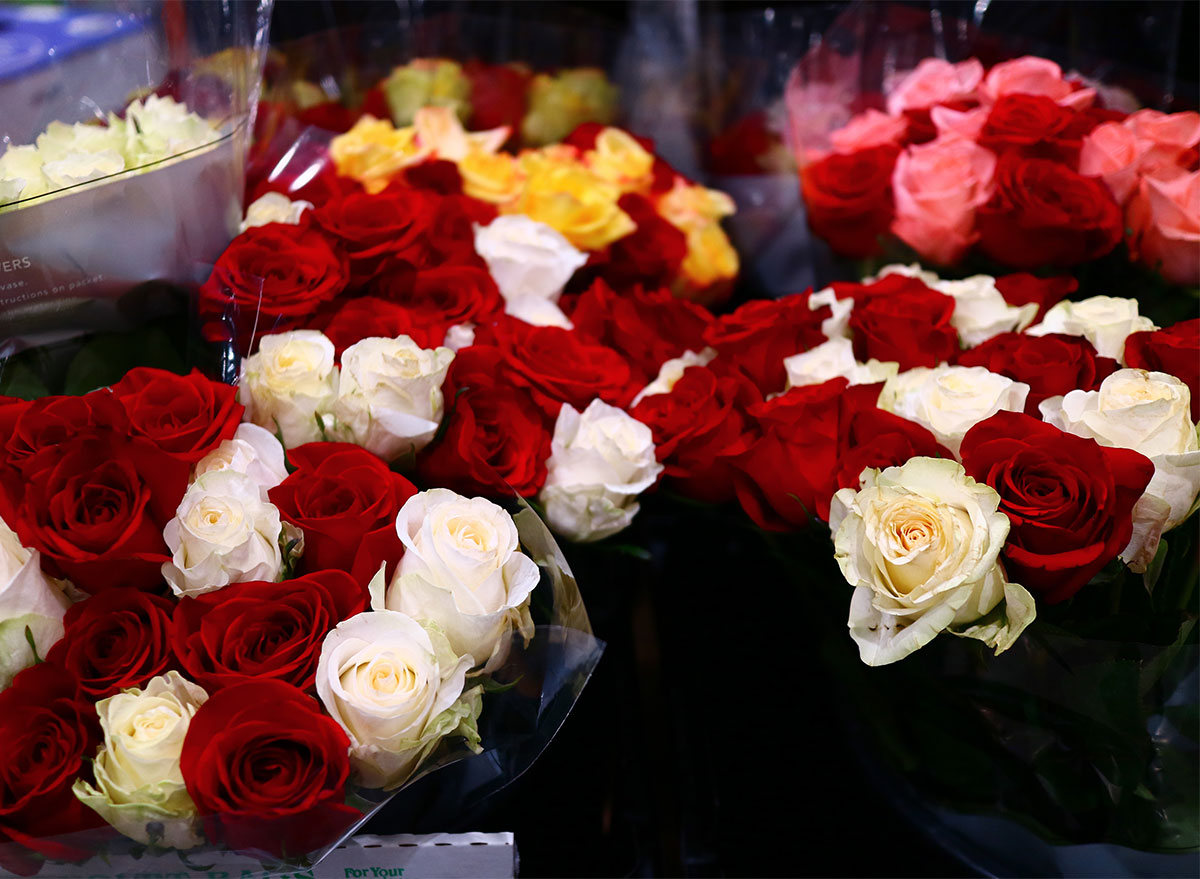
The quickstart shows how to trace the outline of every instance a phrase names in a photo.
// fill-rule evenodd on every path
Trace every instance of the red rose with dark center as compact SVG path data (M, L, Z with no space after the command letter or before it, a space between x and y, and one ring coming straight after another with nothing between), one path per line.
M487 324L503 313L504 303L496 284L486 270L468 265L445 265L435 268L422 270L411 276L401 272L388 272L371 285L372 295L408 309L420 324L425 327L430 338L437 337L439 346L449 327L464 323Z
M1164 372L1174 376L1187 384L1190 390L1191 416L1193 421L1200 421L1200 319L1193 319L1175 324L1171 327L1150 332L1140 332L1129 335L1125 341L1124 358L1128 367Z
M765 394L783 391L786 381L785 357L800 353L827 341L821 325L832 313L829 305L814 309L810 307L811 290L803 294L787 296L777 300L751 300L731 313L718 318L705 334L705 342L718 350L722 368L736 369L747 377Z
M649 287L669 286L677 277L682 263L687 254L687 242L685 234L659 215L649 199L634 193L629 193L620 197L619 206L636 224L635 231L613 242L608 249L607 258L599 264L600 273L607 283L616 288L624 288L639 284Z
M410 166L403 171L404 182L411 188L428 191L440 195L460 195L462 191L462 181L456 163L447 160L437 159L428 159L415 165Z
M365 338L372 337L396 338L401 335L406 335L423 348L436 348L444 342L445 332L440 323L432 325L425 323L426 315L374 296L367 296L346 300L321 330L334 345L336 357L340 360L345 349Z
M526 111L526 93L531 74L527 69L513 64L494 65L470 59L463 67L463 72L471 84L471 110L470 129L483 130L509 126L516 131Z
M472 266L486 271L486 263L474 250L474 225L487 226L499 215L495 206L465 195L439 197L432 213L432 224L427 239L428 254L423 268L435 268L447 264Z
M211 692L248 679L277 679L305 691L312 687L324 636L340 622L368 609L370 600L365 585L339 570L323 570L280 583L255 581L232 584L215 592L181 599L173 615L172 644L187 676Z
M65 634L49 651L45 661L63 668L75 678L82 693L94 701L113 695L124 689L144 686L150 679L167 671L174 663L169 640L169 632L173 605L170 600L135 589L118 587L107 590L69 608L64 618Z
M899 148L891 144L859 150L848 154L834 153L803 168L801 172L801 188L809 225L815 235L825 240L836 253L855 258L863 258L880 253L880 238L889 230L893 217L891 179Z
M212 341L236 340L242 354L251 354L254 340L264 335L302 326L316 308L340 294L350 280L345 258L336 252L320 231L305 226L271 223L250 229L238 236L220 256L209 278L201 288L199 306L206 338Z
M846 378L836 378L822 384L794 388L752 410L750 414L758 421L762 434L736 462L735 487L737 497L748 516L763 529L774 531L784 531L809 524L815 517L828 521L830 499L836 489L838 416L839 400L849 386Z
M242 853L294 858L323 848L339 839L362 815L344 802L349 769L349 739L338 723L322 713L319 703L290 685L274 680L251 680L217 691L199 708L190 723L181 754L181 770L188 792L204 820L208 840Z
M1089 118L1042 95L1009 94L999 97L991 109L982 129L978 143L999 155L1010 153L1021 156L1051 159L1076 167L1083 137L1096 125Z
M986 255L1002 263L1020 268L1033 268L1041 266L1070 266L1104 256L1120 242L1124 229L1121 211L1101 180L1080 176L1062 163L1044 159L1029 159L1004 154L997 163L994 197L977 211L977 227L981 235L980 246Z
M954 459L953 453L940 445L928 428L876 407L882 384L856 385L847 389L840 402L836 456L835 488L860 488L860 474L867 468L882 469L903 464L913 457L938 457Z
M512 490L527 498L538 493L546 478L546 462L549 457L552 425L526 389L512 385L506 376L503 353L489 346L474 346L459 352L449 369L443 390L446 406L443 437L418 455L418 471L424 483L446 487L463 494L509 495Z
M373 194L357 191L329 201L312 212L312 220L349 260L350 285L362 286L374 276L386 262L396 260L419 266L425 265L426 238L436 197L401 185L393 185L379 193Z
M1078 281L1070 275L1065 275L1043 278L1027 273L1014 273L994 278L996 287L1008 304L1017 307L1031 303L1038 304L1038 311L1032 323L1040 323L1048 309L1078 289Z
M394 473L375 455L357 446L344 443L310 443L288 451L288 460L295 469L284 481L269 491L269 498L279 509L281 518L303 529L305 544L301 567L308 572L336 569L353 575L354 579L365 585L386 560L393 567L403 552L395 527L396 516L406 500L417 492L416 487L401 475Z
M662 364L690 350L698 352L705 347L704 333L714 319L706 309L689 301L674 298L667 289L647 290L635 287L619 294L599 279L581 295L565 298L562 304L580 337L621 352L632 369L631 387L634 394L656 377Z
M619 353L603 345L591 344L574 332L559 327L531 325L509 317L477 332L476 344L495 346L504 355L507 374L513 384L528 389L533 400L543 408L549 418L556 418L562 403L568 403L582 412L597 396L609 404L622 405L628 401L627 389L630 382L629 366Z
M933 367L944 361L951 361L958 352L958 334L951 323L955 303L953 298L931 289L915 278L892 273L872 284L833 284L839 298L854 298L854 306L849 319L855 356L861 363L871 358L898 362L901 370L922 366Z
M156 517L151 487L170 479L146 470L161 463L162 458L140 443L130 443L112 435L79 436L58 446L46 448L27 463L25 490L10 525L24 544L43 553L43 568L57 576L65 576L90 593L120 585L152 590L162 585L161 564L170 560L162 534L163 516L172 515L180 498L157 498L160 508Z
M129 431L128 420L124 409L108 390L100 390L81 396L49 396L30 401L7 398L0 406L0 436L4 437L4 461L6 465L19 467L43 449L60 444L82 433L97 430L121 434Z
M1042 600L1052 604L1070 597L1122 551L1132 535L1132 509L1154 474L1154 464L1142 454L1128 449L1102 447L1093 440L1074 436L1027 415L1002 411L972 427L964 437L960 452L967 475L994 488L1001 497L1000 509L1012 523L1003 551L1008 578L1025 586Z
M710 368L695 366L686 369L669 393L647 396L629 411L632 416L652 429L657 459L665 465L664 475L672 481L681 493L709 503L718 503L733 499L733 461L748 449L755 437L755 427L745 415L746 408L761 402L761 396L750 382L738 374L718 377Z
M106 825L103 819L74 796L72 789L76 777L90 775L87 759L93 756L101 735L94 706L79 696L75 683L61 667L43 663L18 673L10 687L0 693L0 831L0 865L19 875L35 875L45 860L82 861L94 852L60 838L65 835Z
M1120 367L1115 360L1099 356L1092 345L1083 337L1053 334L1038 337L1015 333L1003 333L959 354L957 363L962 366L980 366L1031 386L1024 409L1027 414L1040 419L1038 404L1049 397L1063 395L1073 390L1097 390L1104 378Z

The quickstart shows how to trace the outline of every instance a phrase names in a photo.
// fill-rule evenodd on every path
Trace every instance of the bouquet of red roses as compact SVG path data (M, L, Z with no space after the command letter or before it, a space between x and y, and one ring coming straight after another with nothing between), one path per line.
M600 655L572 580L534 511L510 496L507 508L437 487L422 491L368 450L340 442L309 442L284 449L276 435L251 423L234 387L202 377L136 367L110 386L82 395L0 400L4 442L0 456L0 865L23 875L38 873L44 861L75 861L93 854L224 848L274 864L311 864L359 825L396 790L431 769L489 747L489 739L548 741ZM501 700L537 701L531 729L488 728L489 707L503 715ZM520 677L523 692L505 690Z

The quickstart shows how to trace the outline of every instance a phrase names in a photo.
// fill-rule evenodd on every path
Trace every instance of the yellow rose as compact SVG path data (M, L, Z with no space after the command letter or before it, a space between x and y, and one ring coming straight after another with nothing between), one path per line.
M508 153L486 153L472 150L458 164L458 169L462 178L464 194L480 200L499 205L511 203L520 196L524 187L525 179L518 162Z
M431 155L431 150L419 145L414 128L396 129L389 121L377 119L365 114L348 132L333 139L329 150L338 173L357 180L372 194L382 191L392 179L405 168L423 161Z
M686 231L691 227L705 225L731 215L736 211L735 203L726 193L687 183L680 178L676 178L674 187L658 199L657 206L658 213L679 229Z
M736 277L739 269L738 256L718 222L710 222L702 226L698 225L686 230L687 252L680 269L688 280L700 287L706 287L715 283Z
M508 213L520 213L557 230L577 248L587 251L598 250L635 230L635 223L612 201L593 198L581 199L565 192L543 191L527 191L514 208L504 211Z
M597 138L593 149L586 152L584 158L589 169L600 178L619 186L625 191L643 190L649 186L653 179L654 156L643 148L632 136L620 129L610 127L602 130Z
M507 139L511 130L508 126L477 132L467 132L453 111L445 107L424 107L416 112L414 126L417 141L422 148L428 148L439 158L459 163L471 152L490 154L497 152Z

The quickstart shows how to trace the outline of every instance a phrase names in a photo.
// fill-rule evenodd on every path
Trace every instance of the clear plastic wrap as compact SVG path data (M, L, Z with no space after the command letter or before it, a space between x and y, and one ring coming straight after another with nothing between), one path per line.
M15 54L0 53L0 99L6 109L0 124L0 251L0 356L88 331L127 329L159 315L160 302L145 293L147 284L194 285L236 232L240 217L243 174L257 100L271 8L270 0L238 4L184 3L118 3L77 6L6 5L1 11L6 45L20 46Z

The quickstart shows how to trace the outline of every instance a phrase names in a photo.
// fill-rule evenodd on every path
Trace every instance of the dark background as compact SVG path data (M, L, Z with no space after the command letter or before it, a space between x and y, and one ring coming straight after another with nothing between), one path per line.
M503 791L456 814L387 812L368 827L372 832L514 830L524 876L975 876L973 869L938 847L930 832L893 806L887 788L857 749L825 665L805 589L812 588L773 564L758 537L730 525L738 516L681 515L668 502L650 497L624 542L650 548L650 558L640 559L608 547L566 547L598 635L609 643L604 658L561 732L529 771ZM980 4L973 1L907 5L970 21L982 11L986 29L1059 46L1074 46L1127 67L1157 71L1175 85L1176 110L1196 105L1198 4L1194 2L1025 3L1012 0ZM276 0L272 42L292 40L329 28L413 21L445 13L499 16L520 27L521 21L618 31L629 26L634 6L624 2L420 2ZM804 35L818 34L846 8L846 3L787 4L707 2L698 7L703 27L736 44L736 22L772 10L780 23L803 18ZM436 773L402 795L416 804L439 784Z

